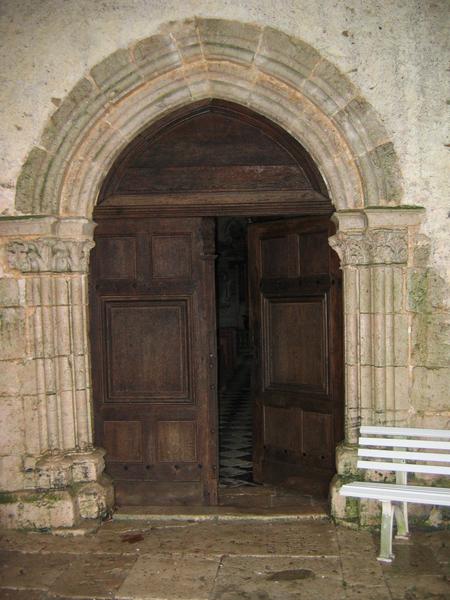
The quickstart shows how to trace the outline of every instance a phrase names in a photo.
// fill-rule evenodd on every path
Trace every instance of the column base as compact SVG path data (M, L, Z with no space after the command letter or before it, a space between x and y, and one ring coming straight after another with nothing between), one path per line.
M376 526L380 524L381 518L381 506L379 502L363 499L342 496L338 493L342 485L356 481L363 481L367 477L365 472L357 469L357 445L350 444L343 442L336 447L336 463L337 473L333 478L330 487L331 513L335 521L350 527L371 526Z
M111 512L114 501L114 494L112 484L108 476L103 476L99 481L82 484L75 484L64 489L40 491L22 491L2 493L0 497L0 526L4 528L21 529L34 529L41 530L76 527L81 525L84 519L102 519Z
M362 481L366 479L367 472L357 469L357 446L343 442L336 447L336 463L337 473L333 478L330 485L330 492L331 514L335 521L349 527L379 526L381 519L381 503L371 500L342 496L338 493L342 485L356 481Z
M41 457L28 457L25 461L25 481L26 489L0 493L0 526L6 528L47 529L78 527L85 519L102 519L111 512L114 504L114 491L111 479L103 473L104 465L104 453L100 448L87 452L70 452L45 455Z

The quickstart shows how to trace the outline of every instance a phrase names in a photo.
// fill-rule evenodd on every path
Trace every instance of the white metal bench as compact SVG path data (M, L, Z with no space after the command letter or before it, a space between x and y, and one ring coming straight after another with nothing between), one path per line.
M379 500L382 504L382 515L380 553L378 560L390 563L394 557L392 553L392 534L394 515L397 526L397 538L409 537L407 503L413 503L446 506L450 506L450 488L421 485L407 485L408 473L450 476L450 466L444 464L450 462L450 431L442 430L373 426L361 426L360 431L357 468L394 472L396 476L396 483L371 482L365 481L346 484L341 487L340 494L346 496Z

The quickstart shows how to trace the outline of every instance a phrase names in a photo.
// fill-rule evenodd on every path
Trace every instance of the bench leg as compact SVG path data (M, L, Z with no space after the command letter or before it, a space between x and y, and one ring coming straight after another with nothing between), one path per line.
M409 537L408 515L407 508L407 504L408 503L404 502L398 505L395 505L394 509L397 527L397 532L395 537L398 539L408 539Z
M377 560L384 562L391 562L394 557L392 553L392 535L394 512L392 504L390 501L383 501L382 504L381 541L380 539L380 553Z
M396 538L402 539L406 539L409 537L408 518L408 514L407 503L403 502L395 505L395 516L396 520L397 528ZM407 485L407 472L396 472L396 483L400 485Z

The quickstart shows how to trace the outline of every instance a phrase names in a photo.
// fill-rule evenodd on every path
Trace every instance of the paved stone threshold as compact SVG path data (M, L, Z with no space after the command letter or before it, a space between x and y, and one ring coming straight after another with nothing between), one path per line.
M299 507L264 508L228 507L223 506L211 507L183 507L182 511L179 507L121 507L114 514L114 521L128 521L132 520L139 521L170 521L221 522L239 521L244 522L253 521L284 522L304 520L329 519L326 503L314 502L308 502Z
M146 521L111 521L103 524L97 531L80 536L57 536L47 533L3 531L0 536L0 600L80 600L84 599L151 600L336 600L450 600L450 531L422 532L414 531L411 541L395 545L396 559L392 565L381 565L376 559L378 536L366 531L358 531L336 526L326 519L279 522Z

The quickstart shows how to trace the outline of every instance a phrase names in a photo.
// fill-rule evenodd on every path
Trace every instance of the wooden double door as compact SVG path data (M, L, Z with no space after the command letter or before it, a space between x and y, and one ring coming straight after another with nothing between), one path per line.
M213 218L99 218L91 262L90 307L96 445L106 448L106 472L113 478L118 505L217 504L218 473L217 360ZM252 380L254 408L254 479L266 482L291 483L313 470L328 480L333 472L334 448L342 431L341 319L339 270L327 242L330 224L327 218L283 220L271 223L256 223L249 226L249 287L252 336L255 352Z

